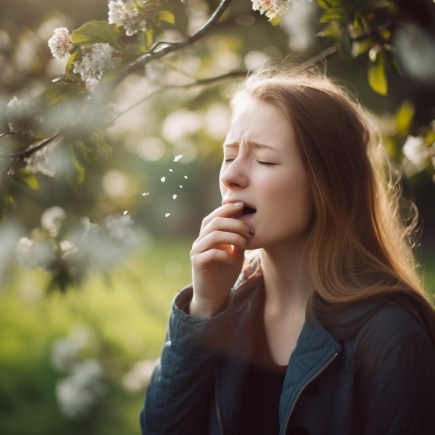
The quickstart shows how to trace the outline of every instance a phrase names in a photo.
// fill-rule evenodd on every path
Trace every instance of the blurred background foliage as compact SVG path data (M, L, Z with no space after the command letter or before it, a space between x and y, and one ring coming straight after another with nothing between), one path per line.
M270 20L253 10L250 0L230 0L223 15L204 36L177 48L176 44L197 33L221 2L216 0L150 1L148 29L127 37L122 26L108 25L108 1L24 0L0 1L0 212L3 218L0 228L0 432L5 435L66 433L103 434L138 432L137 417L153 360L159 354L171 298L190 278L188 253L202 217L219 203L218 176L221 146L229 120L227 101L236 79L263 65L314 66L348 87L373 114L390 156L401 176L405 195L415 201L421 217L417 254L422 263L422 274L429 292L435 292L435 205L434 194L435 138L435 6L431 0L292 0L285 15ZM114 67L103 73L100 84L83 82L73 64L84 59L92 44L110 42L116 49ZM47 42L59 26L74 30L72 57L60 62L51 55ZM153 53L173 46L173 51L147 63L146 53Z

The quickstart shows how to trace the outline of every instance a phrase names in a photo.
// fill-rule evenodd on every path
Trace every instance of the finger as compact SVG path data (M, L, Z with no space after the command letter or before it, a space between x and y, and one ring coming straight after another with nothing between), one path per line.
M220 217L215 217L203 228L201 229L199 237L203 237L215 231L221 231L232 232L240 235L246 238L251 238L250 227L246 223L242 221L237 219Z
M231 217L236 215L242 212L244 203L238 200L237 202L224 204L216 209L203 219L201 227L201 230L213 219L216 217Z
M245 249L248 243L248 239L236 233L231 232L219 231L214 231L205 236L197 239L192 246L191 255L194 254L204 252L208 250L213 249L227 250L229 245L233 245L241 249Z
M239 269L243 260L243 251L237 250L236 256L233 251L229 252L229 251L218 249L211 249L203 253L193 255L191 259L192 265L193 268L198 270L202 269L207 268L209 264L217 262L222 263L235 268Z

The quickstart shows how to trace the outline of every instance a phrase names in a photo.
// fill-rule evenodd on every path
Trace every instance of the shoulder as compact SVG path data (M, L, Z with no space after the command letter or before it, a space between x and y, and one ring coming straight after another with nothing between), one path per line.
M399 365L408 364L414 366L419 365L422 360L431 361L431 364L435 364L435 350L427 333L420 323L406 308L388 303L382 303L375 307L370 315L356 333L354 341L355 353L358 363L372 367L383 365L388 365L392 370Z
M425 331L419 321L411 315L411 313L403 307L397 305L386 303L380 303L373 306L372 310L365 323L361 326L356 335L356 341L360 344L368 342L382 346L387 344L401 341L414 336L426 336Z

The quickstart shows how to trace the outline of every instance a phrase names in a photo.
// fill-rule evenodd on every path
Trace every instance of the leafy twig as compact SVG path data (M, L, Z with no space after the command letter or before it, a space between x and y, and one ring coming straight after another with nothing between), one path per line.
M39 143L33 147L22 152L8 154L0 153L0 159L11 159L9 160L18 159L24 159L30 157L31 155L47 146L53 141L58 138L61 137L62 133L58 132L52 136L43 140L43 141Z
M170 53L178 50L196 42L205 36L213 27L223 14L230 4L232 0L222 0L207 22L196 33L184 40L167 44L159 50L155 50L159 44L155 44L153 51L139 57L136 61L131 64L124 75L121 79L126 77L131 72L145 65L149 62L160 58Z

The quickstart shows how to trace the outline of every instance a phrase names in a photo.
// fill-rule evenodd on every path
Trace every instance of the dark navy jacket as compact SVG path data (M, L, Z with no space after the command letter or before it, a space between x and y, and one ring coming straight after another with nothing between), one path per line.
M349 314L348 324L355 316L360 319L359 326L351 335L328 331L314 319L307 320L289 361L280 399L280 435L298 434L325 435L435 435L435 350L420 324L403 308L384 303L363 305L359 311ZM146 396L144 408L141 413L142 435L237 435L243 390L243 384L251 351L250 334L252 323L259 320L254 315L263 277L258 276L249 280L233 292L225 309L209 320L190 316L185 312L192 295L192 288L185 288L175 299L160 362L153 374Z

